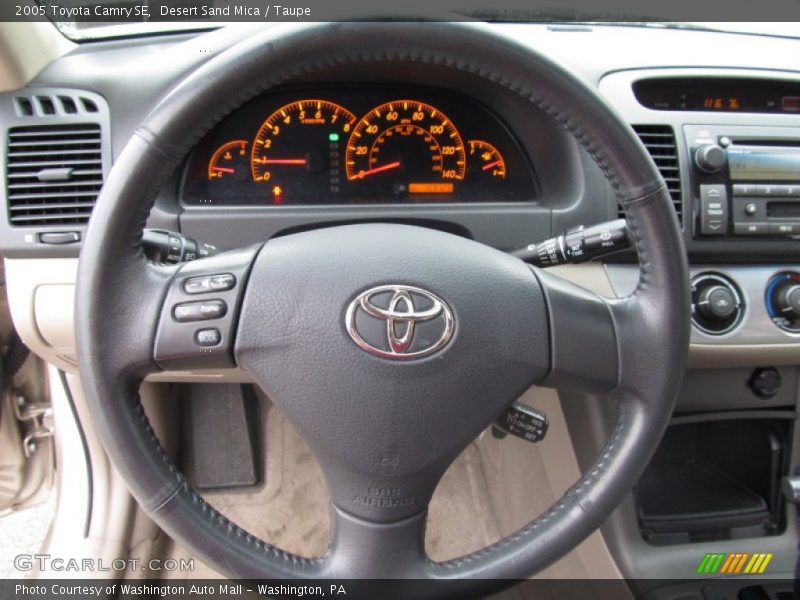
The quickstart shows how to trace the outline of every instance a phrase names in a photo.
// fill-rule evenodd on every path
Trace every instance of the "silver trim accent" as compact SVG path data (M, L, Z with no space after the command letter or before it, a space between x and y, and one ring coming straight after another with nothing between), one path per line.
M787 271L800 271L799 266L785 265L754 265L742 266L710 264L690 266L690 276L695 277L702 274L714 273L728 278L738 286L745 305L744 313L736 327L729 332L715 335L705 333L693 325L690 338L692 344L728 346L749 345L773 345L777 344L800 345L800 334L792 334L778 327L771 319L766 309L765 296L767 284L775 274ZM623 297L633 292L639 280L639 269L636 265L606 264L605 268L613 289L618 297Z
M393 360L413 360L430 355L442 348L451 340L454 330L454 320L451 310L443 300L433 293L418 287L396 284L373 287L363 292L349 303L345 316L345 323L348 334L359 347L372 355ZM376 348L362 338L355 325L355 315L359 307L371 316L386 322L386 333L389 344L390 352ZM412 352L406 352L412 342L416 323L431 320L441 316L443 320L443 332L434 344L423 350ZM388 309L375 306L370 299L378 293L393 292ZM411 293L422 296L431 301L432 307L422 311L416 311ZM397 336L395 325L399 322L405 324L406 328L402 336ZM403 304L407 310L400 310Z

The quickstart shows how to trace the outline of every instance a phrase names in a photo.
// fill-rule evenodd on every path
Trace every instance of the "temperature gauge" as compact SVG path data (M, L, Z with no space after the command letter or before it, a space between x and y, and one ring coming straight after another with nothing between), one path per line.
M224 179L243 181L250 176L250 172L248 156L248 142L244 140L233 140L222 145L214 152L209 162L208 169L208 181L214 181Z
M502 179L506 178L506 164L504 158L494 146L483 140L470 140L468 143L469 169L470 173L479 174L483 174Z

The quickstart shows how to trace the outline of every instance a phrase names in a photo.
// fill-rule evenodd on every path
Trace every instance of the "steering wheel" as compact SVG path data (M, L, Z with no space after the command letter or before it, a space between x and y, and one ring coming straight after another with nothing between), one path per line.
M554 562L596 529L631 489L655 449L670 417L688 352L689 316L688 271L678 223L662 178L632 130L584 83L545 57L477 24L365 22L283 26L254 34L198 68L166 95L133 135L114 166L97 203L83 244L77 283L77 341L85 391L105 449L142 507L170 536L224 575L240 578L352 578L481 579L484 592L494 585L486 580L525 578ZM271 87L330 68L366 64L384 67L398 62L458 70L505 87L558 120L599 164L621 201L639 260L640 280L634 294L610 301L494 249L448 233L398 224L356 224L297 233L178 266L155 265L144 258L139 240L157 191L202 135L232 110ZM144 377L159 370L235 367L243 369L290 418L318 458L331 494L332 543L327 555L312 560L289 554L246 533L203 501L162 450L141 407L137 391ZM492 546L449 562L435 563L425 556L423 540L427 505L444 470L474 438L532 385L578 390L617 403L618 424L593 466L559 501L536 520ZM214 293L199 295L187 280L217 276ZM198 346L198 329L216 329L201 341L217 345ZM465 580L465 593L477 590ZM194 321L200 313L214 320Z

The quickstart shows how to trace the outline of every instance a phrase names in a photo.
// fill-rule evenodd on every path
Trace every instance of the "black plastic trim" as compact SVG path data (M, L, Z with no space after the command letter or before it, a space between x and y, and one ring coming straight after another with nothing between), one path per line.
M4 216L0 220L0 254L10 258L54 258L77 257L80 247L79 243L60 245L47 244L40 241L40 234L51 232L77 232L83 239L86 225L81 224L70 224L19 226L11 226L8 219L7 180L7 161L5 157L9 130L16 127L73 125L86 124L99 125L100 129L102 174L103 180L107 178L112 162L110 136L110 113L105 98L93 92L71 88L30 86L22 89L0 94L0 135L2 139L3 157L0 163L0 179L2 183L0 190L0 213ZM18 99L31 97L69 98L76 104L76 112L69 112L57 103L52 114L36 111L29 115L21 114ZM84 101L88 101L96 110L84 109Z

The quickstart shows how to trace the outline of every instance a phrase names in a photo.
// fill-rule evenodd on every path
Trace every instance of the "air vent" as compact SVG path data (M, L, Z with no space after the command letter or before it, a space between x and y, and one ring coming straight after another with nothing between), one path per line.
M683 209L681 180L677 145L673 129L669 126L653 125L634 125L633 128L648 151L665 181L673 202L679 221L683 223Z
M65 94L38 94L27 96L16 96L14 100L17 116L28 117L34 116L43 117L98 113L99 109L95 101L85 96Z
M101 127L97 124L62 125L17 127L9 129L6 159L6 186L10 223L14 226L82 224L87 223L103 182L101 138Z

